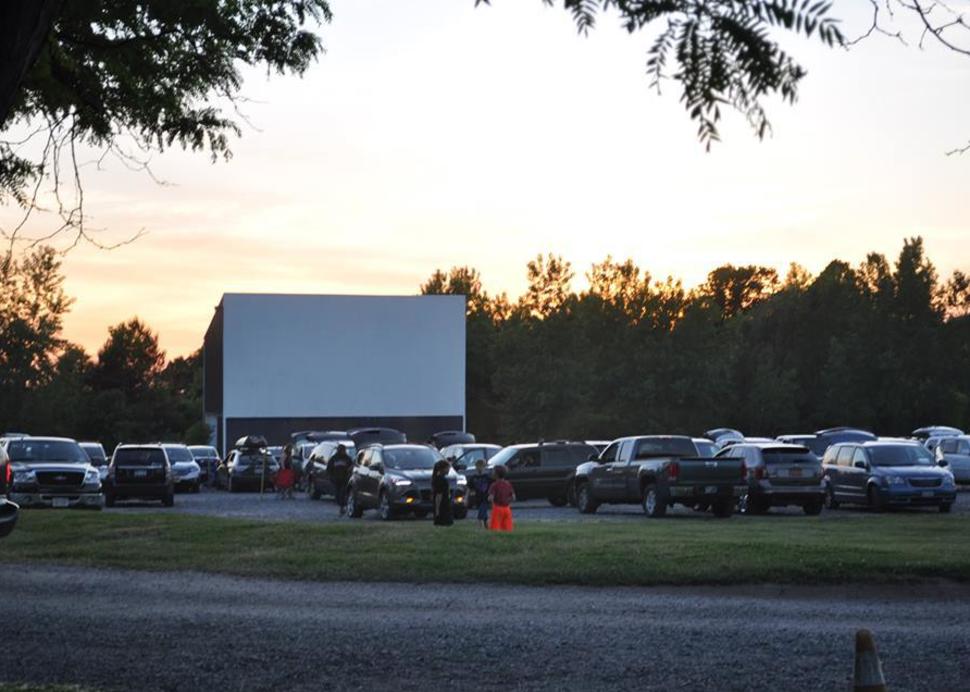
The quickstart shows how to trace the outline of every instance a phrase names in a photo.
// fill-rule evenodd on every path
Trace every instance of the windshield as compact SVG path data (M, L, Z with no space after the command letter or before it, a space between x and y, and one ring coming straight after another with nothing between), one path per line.
M883 446L873 446L868 448L873 465L885 467L914 466L936 466L933 455L921 445L885 445Z
M423 447L391 449L385 448L384 453L384 460L385 468L401 470L419 470L432 469L437 462L444 458L435 450Z
M493 455L488 461L488 466L504 465L521 449L517 447L505 447Z
M90 463L87 455L76 442L60 440L36 440L26 439L11 442L7 448L7 452L11 462L30 463L34 462L63 463Z
M165 454L161 449L155 448L122 448L116 450L114 456L113 461L116 466L164 466L165 462Z
M713 442L699 441L695 441L694 443L697 449L698 454L703 457L714 457L719 450L718 446Z
M208 446L193 446L188 448L195 458L218 458L219 454L215 448Z
M164 448L167 453L171 463L181 463L194 461L194 457L191 452L187 447L179 445L166 445Z

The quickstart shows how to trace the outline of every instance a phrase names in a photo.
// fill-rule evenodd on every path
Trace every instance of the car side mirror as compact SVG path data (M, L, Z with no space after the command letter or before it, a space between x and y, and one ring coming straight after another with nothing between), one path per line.
M384 467L382 462L375 462L371 464L371 469L377 473L384 474Z
M858 461L854 462L854 467L859 469L868 470L868 466L867 462L863 461Z

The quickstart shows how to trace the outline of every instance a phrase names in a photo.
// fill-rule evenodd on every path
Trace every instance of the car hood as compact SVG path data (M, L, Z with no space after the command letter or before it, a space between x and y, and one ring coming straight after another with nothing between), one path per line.
M940 467L928 466L895 466L891 467L883 466L874 467L874 474L889 476L918 477L942 477L949 473L947 470Z
M14 472L29 470L40 471L63 472L86 472L90 469L94 468L90 464L84 463L56 462L13 462L10 467Z

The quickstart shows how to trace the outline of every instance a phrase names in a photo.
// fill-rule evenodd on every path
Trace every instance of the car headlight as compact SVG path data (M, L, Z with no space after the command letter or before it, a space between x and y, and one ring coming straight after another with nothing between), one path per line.
M901 476L888 476L884 478L887 485L906 485L906 479Z
M397 487L406 487L412 485L412 481L408 479L394 479L393 484Z
M28 484L37 482L36 474L34 470L21 470L19 471L15 471L13 475L13 482L16 484Z
M949 488L955 487L955 479L952 473L946 473L943 478L943 486Z
M100 482L101 476L100 472L97 468L93 468L86 471L84 482L85 484L89 484L96 483Z

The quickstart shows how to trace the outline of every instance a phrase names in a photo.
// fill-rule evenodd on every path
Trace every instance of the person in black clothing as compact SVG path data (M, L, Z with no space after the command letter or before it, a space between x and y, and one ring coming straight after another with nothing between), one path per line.
M475 472L468 477L469 488L474 494L474 500L478 510L477 519L483 528L487 528L488 524L488 512L489 508L488 497L488 493L492 482L491 477L486 471L486 463L484 459L480 458L475 462Z
M441 460L436 463L433 469L431 482L432 490L434 524L440 526L452 526L453 520L451 489L448 477L451 467L447 461Z
M354 463L343 444L338 444L336 451L327 464L327 474L334 487L340 514L344 513L346 508L348 484Z

